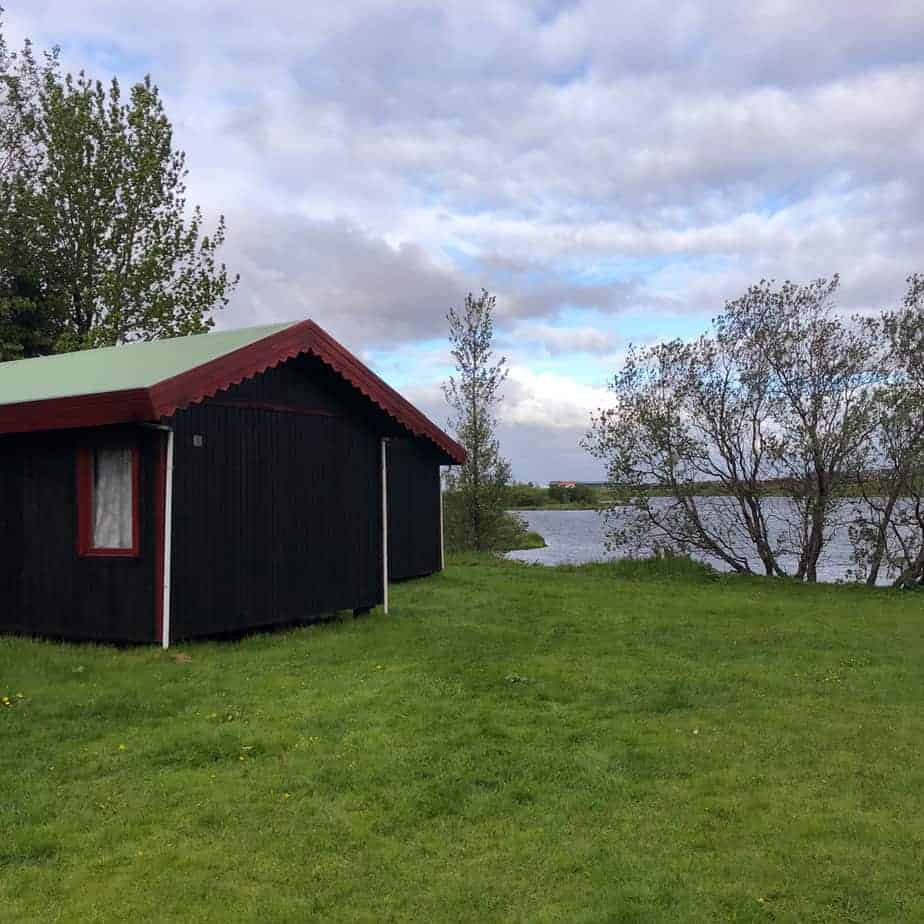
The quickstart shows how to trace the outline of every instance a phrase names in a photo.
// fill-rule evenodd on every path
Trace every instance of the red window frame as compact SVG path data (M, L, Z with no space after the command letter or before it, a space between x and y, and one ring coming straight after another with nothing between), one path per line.
M138 444L117 443L102 443L78 447L77 462L77 552L80 557L98 557L131 558L138 557L140 553L139 490L139 470L140 462ZM93 453L102 449L129 449L131 453L132 467L131 481L132 485L132 542L130 548L103 548L93 546Z

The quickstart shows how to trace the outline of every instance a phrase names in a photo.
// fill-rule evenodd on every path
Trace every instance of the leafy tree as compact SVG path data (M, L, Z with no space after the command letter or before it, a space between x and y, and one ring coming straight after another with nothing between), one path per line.
M880 346L883 375L873 392L876 426L871 436L872 469L857 469L856 482L863 505L851 525L854 553L861 574L869 585L875 585L884 567L894 575L893 584L906 587L924 584L924 274L914 274L907 279L908 288L902 308L884 313L866 322L873 338Z
M836 275L830 280L820 279L802 287L788 282L775 291L768 282L752 288L744 297L728 306L718 328L740 351L744 374L766 374L772 434L770 445L774 463L789 487L798 518L786 524L788 542L799 552L795 576L809 581L817 580L817 564L824 545L843 505L844 489L851 472L870 465L870 438L876 427L870 389L880 380L882 372L869 330L855 319L849 322L834 312L834 300L839 281Z
M606 462L614 506L607 512L610 544L648 551L654 545L682 552L695 550L724 562L731 570L750 573L753 554L767 575L791 574L801 580L815 582L819 558L838 514L850 473L864 466L874 422L870 389L879 375L867 328L837 316L833 303L839 278L805 284L761 282L727 305L708 334L691 343L674 341L631 352L612 384L614 404L595 415L584 446ZM769 500L780 482L787 487L789 501ZM702 501L703 482L717 486L719 496Z
M63 320L60 344L65 348L79 348L203 332L212 326L210 311L226 304L236 281L216 259L226 233L223 217L211 236L204 234L200 208L195 207L187 218L185 194L185 154L172 148L172 131L157 90L148 78L132 87L129 102L123 102L118 81L114 78L107 89L82 74L60 80L53 74L45 74L37 136L46 156L28 209L36 220L42 249L44 276L53 280L63 300Z
M501 396L500 389L507 375L505 357L495 361L493 349L493 317L495 298L483 289L478 299L469 293L461 310L451 308L447 317L456 373L443 386L444 395L452 410L451 426L467 453L467 460L458 471L447 475L447 530L452 546L481 550L495 547L504 525L505 490L510 480L510 465L501 456L496 434L496 408Z
M106 87L82 73L61 75L55 52L39 67L28 45L18 57L0 53L5 89L0 130L5 147L0 162L0 299L0 348L5 355L68 350L202 332L212 327L211 311L226 305L237 281L217 258L226 234L223 216L212 234L207 234L199 207L187 211L185 154L173 148L172 128L159 94L149 77L132 87L126 101L116 78Z
M584 504L588 506L595 506L597 502L597 493L589 485L576 484L572 487L568 487L562 484L550 484L547 492L549 499L557 503L565 504L569 503Z
M12 175L29 153L29 119L37 94L40 79L39 70L28 42L21 53L9 52L4 36L0 30L0 179L5 179Z
M550 484L548 488L548 494L549 500L558 503L566 503L570 501L571 497L569 489L561 485Z
M655 547L683 553L693 550L723 561L732 571L751 572L749 557L741 552L741 537L745 535L761 556L767 574L779 573L777 553L769 536L761 484L773 472L766 443L769 432L768 413L760 382L744 380L733 388L732 354L715 340L704 336L691 345L677 340L643 349L633 348L611 384L614 404L595 415L584 445L606 463L612 504L606 512L608 543L612 549L626 547L647 555ZM702 501L701 484L712 480L722 484L723 502Z
M55 313L45 292L36 259L39 249L34 222L23 205L41 162L41 151L36 140L40 89L46 73L54 72L58 66L56 49L46 55L42 63L37 62L30 44L26 43L20 52L10 54L0 30L0 361L39 355L51 352L56 335Z
M531 482L523 484L513 482L506 488L503 505L507 508L534 508L542 506L546 499L547 493L545 489L537 487Z

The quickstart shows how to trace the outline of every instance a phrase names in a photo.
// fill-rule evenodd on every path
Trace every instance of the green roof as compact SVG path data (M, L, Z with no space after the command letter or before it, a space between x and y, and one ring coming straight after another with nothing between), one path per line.
M288 328L297 322L286 323L129 344L37 358L0 363L0 405L93 394L149 387Z

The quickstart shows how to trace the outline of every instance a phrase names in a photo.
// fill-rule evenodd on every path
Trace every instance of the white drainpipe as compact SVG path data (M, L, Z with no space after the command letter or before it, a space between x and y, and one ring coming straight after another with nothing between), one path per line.
M162 648L167 649L170 645L170 614L172 547L173 474L174 470L174 432L172 428L162 424L146 423L142 425L167 433L165 484L164 516L163 569L162 602Z
M440 538L440 565L441 571L445 569L444 529L443 489L442 472L440 469L440 481L439 485L440 499L439 516Z
M170 639L171 567L172 563L172 521L173 499L174 451L174 432L171 428L167 428L167 438L165 490L163 569L163 625L162 646L165 650L170 647Z
M387 438L381 438L381 478L382 500L382 526L383 532L382 536L383 558L383 586L384 590L383 607L385 615L389 613L388 586L388 517L387 494Z

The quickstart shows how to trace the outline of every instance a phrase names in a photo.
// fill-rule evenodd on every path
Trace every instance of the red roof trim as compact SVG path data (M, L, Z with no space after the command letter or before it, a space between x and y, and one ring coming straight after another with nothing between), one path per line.
M465 450L314 322L305 320L148 388L137 389L0 406L0 433L84 427L124 422L154 420L166 416L303 353L314 354L413 435L428 438L459 465L466 459Z
M188 405L199 401L231 386L265 371L306 351L304 328L307 322L301 322L288 328L209 361L169 379L164 380L149 388L151 402L157 417L168 416Z
M466 450L446 434L401 395L381 379L330 335L312 321L305 321L312 335L311 351L384 411L413 433L428 438L442 449L459 465L466 460Z
M52 399L0 406L0 433L15 433L96 426L104 424L151 420L155 417L147 389L142 388L80 396Z

